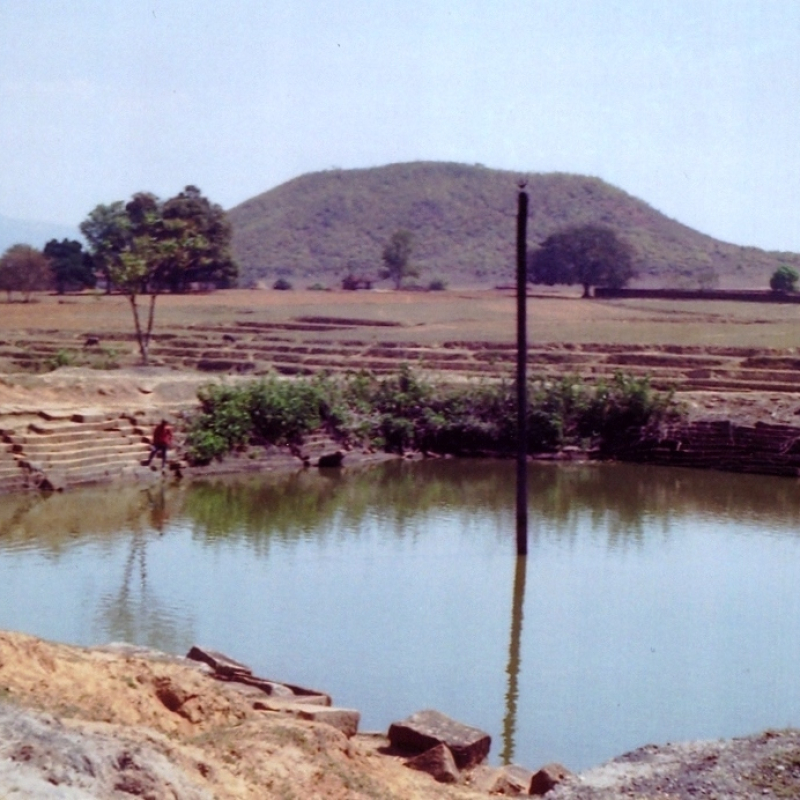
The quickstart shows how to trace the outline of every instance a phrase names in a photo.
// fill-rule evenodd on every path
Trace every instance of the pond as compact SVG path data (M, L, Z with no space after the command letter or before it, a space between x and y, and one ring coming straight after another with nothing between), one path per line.
M528 559L516 560L513 463L447 460L417 463L395 462L364 470L320 471L159 486L92 489L47 497L0 498L0 627L79 645L126 641L180 654L197 644L223 651L265 676L329 691L340 705L362 711L362 730L379 730L417 710L433 708L492 733L492 762L513 761L532 767L556 760L577 771L647 743L732 736L800 723L800 590L800 488L795 480L625 465L530 465L530 542Z

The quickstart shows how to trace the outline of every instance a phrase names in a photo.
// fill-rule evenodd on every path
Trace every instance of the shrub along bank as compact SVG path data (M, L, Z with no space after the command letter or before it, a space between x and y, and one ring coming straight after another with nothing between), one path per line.
M200 410L189 422L187 434L187 456L193 463L205 463L251 445L298 444L311 432L323 431L345 445L361 445L401 454L408 450L453 455L510 454L516 452L516 391L512 383L487 383L460 387L431 385L406 366L397 375L379 378L368 372L353 373L345 377L321 375L291 381L275 377L237 386L208 385L199 391ZM671 394L653 391L648 380L618 373L612 380L588 383L575 376L554 381L531 380L528 388L528 453L552 453L570 445L607 453L639 437L654 426L678 414Z

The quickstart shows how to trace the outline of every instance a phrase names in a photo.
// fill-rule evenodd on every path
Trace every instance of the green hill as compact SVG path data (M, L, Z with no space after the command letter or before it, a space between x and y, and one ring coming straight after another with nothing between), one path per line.
M452 286L485 286L511 282L514 275L517 173L450 163L419 162L356 170L333 170L303 175L249 200L228 211L234 232L234 252L242 268L242 286L284 277L298 288L315 283L337 287L346 273L375 277L380 270L382 249L392 233L403 227L414 233L413 260L420 270L419 284L425 286L433 279L442 279ZM529 243L531 247L551 233L569 224L595 222L613 227L635 248L640 276L636 285L690 288L767 288L770 276L781 262L800 270L800 254L770 252L723 243L671 219L635 198L597 178L557 173L527 175L530 200Z

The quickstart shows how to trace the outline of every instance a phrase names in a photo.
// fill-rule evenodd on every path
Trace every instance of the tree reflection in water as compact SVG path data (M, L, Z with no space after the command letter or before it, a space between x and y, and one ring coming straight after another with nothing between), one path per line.
M119 591L102 597L97 614L97 623L105 640L139 644L143 644L170 652L174 650L176 641L187 640L186 632L178 629L186 624L178 625L179 621L159 599L148 583L148 545L163 535L170 516L170 503L163 483L142 491L142 499L149 525L136 525L131 529L129 550L124 564Z

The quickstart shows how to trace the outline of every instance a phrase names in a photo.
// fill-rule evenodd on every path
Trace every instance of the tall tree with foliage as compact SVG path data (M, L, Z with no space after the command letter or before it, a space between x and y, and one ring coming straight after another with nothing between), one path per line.
M125 205L122 201L116 201L108 205L100 204L91 211L87 218L79 227L89 246L89 251L96 269L104 276L106 291L110 292L112 288L110 273L110 267L130 243L130 221L127 215Z
M547 237L540 247L529 255L528 280L533 283L550 285L561 284L569 285L578 284L583 285L584 297L590 297L592 288L600 285L621 289L635 274L632 248L620 239L612 229L601 225L588 224L568 227Z
M0 259L0 290L6 291L9 302L14 291L22 293L25 302L29 302L31 295L34 291L41 291L51 288L52 278L49 259L39 250L26 244L17 244L8 248Z
M381 279L392 279L396 290L400 288L403 280L407 277L418 277L418 271L410 262L413 236L409 230L401 229L393 234L383 250L382 257L384 266L380 274Z
M185 261L171 271L168 279L170 291L186 291L191 284L212 284L218 288L227 288L234 284L239 271L231 253L232 228L223 209L203 196L198 188L190 185L175 197L168 200L163 204L162 213L167 231L191 244L184 252Z
M84 251L82 243L75 240L64 239L60 242L53 238L45 246L43 253L49 260L57 293L62 294L68 291L78 291L96 286L97 280L94 270L94 262L89 253Z
M231 285L238 270L230 254L231 231L219 206L212 205L196 188L189 186L175 198L162 202L153 194L141 192L136 194L124 205L118 202L107 206L97 206L80 228L89 241L95 261L108 276L109 284L127 296L131 306L142 362L147 365L157 296L165 291L184 291L193 281L210 282L223 286ZM146 314L141 311L139 301L142 294L150 297Z

